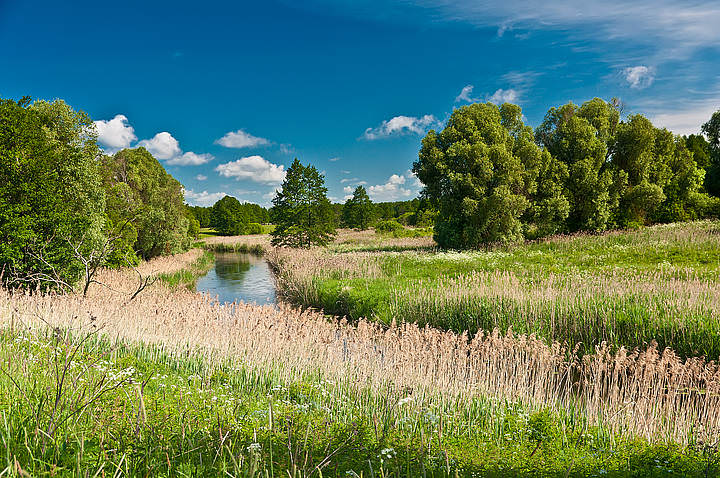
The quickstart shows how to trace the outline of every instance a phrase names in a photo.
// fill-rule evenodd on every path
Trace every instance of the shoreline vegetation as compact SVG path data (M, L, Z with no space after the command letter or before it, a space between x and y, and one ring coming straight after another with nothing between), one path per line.
M104 270L100 279L114 288L93 287L87 296L2 291L0 312L3 372L0 376L0 398L19 405L7 409L0 435L7 448L6 469L33 475L89 473L138 474L229 474L233 476L419 476L591 476L637 474L651 469L660 474L694 476L717 472L717 451L709 445L720 429L720 372L717 365L695 358L685 360L652 346L635 352L603 346L579 358L575 350L531 336L493 332L473 337L405 322L386 326L369 320L329 320L322 313L280 305L278 309L241 304L229 308L185 289L159 280L131 302L126 299L136 282L134 270ZM196 250L143 263L138 267L146 275L177 274L203 259L203 251ZM349 232L350 243L338 243L337 265L342 263L349 247L368 248L372 238Z

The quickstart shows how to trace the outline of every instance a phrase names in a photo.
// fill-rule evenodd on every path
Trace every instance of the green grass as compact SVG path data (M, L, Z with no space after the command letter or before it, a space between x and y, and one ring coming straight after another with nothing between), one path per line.
M720 318L717 311L699 299L689 306L678 306L673 284L682 288L690 279L714 285L720 280L720 222L704 221L647 228L636 231L559 238L513 246L497 246L483 250L464 252L420 251L384 252L382 245L374 248L378 254L373 257L382 272L379 277L348 277L343 272L328 270L294 288L282 291L290 301L324 309L328 313L356 318L367 317L389 324L394 318L461 332L511 328L518 333L534 333L549 339L581 344L589 352L601 341L633 347L657 340L661 348L667 346L684 356L706 356L711 359L720 358ZM517 279L516 294L454 296L454 292L464 284L462 278L477 273L495 273L501 271ZM668 284L668 288L650 293L622 293L620 285L614 290L593 289L587 284L608 282L610 276L629 284L649 283ZM523 293L551 282L550 289L571 292L584 286L591 292L566 299L541 301L520 298ZM459 280L455 287L447 286L453 279ZM343 254L343 250L337 247L332 253Z
M202 247L207 251L222 253L227 253L229 252L261 255L265 254L266 250L262 244L249 244L239 242L235 243L217 243L211 244L203 243Z
M209 237L221 236L221 234L212 228L200 228L199 239L201 239Z
M210 237L222 236L224 235L212 228L201 228L200 230L199 239L202 239ZM276 226L272 224L261 224L262 230L261 234L269 234L274 230Z
M215 258L213 252L207 250L203 250L203 254L192 264L188 267L172 273L160 274L156 277L159 281L163 282L172 288L184 287L193 290L197 279L207 273L213 267Z
M476 398L460 413L453 403L438 401L425 405L399 402L396 392L378 396L353 384L326 381L322 376L306 375L292 382L283 382L274 371L282 364L256 369L237 363L211 363L196 353L171 354L158 347L111 342L97 337L73 336L58 329L47 334L5 330L0 333L0 442L0 476L339 476L388 477L411 476L669 476L714 476L719 473L717 452L697 444L684 449L674 445L653 445L642 440L608 435L602 428L589 427L572 414L554 414L544 410L531 411L520 404Z

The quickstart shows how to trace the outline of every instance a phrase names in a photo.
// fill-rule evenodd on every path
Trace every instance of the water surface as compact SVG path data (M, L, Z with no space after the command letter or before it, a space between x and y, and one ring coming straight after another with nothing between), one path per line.
M276 303L275 283L269 265L265 259L255 255L243 253L215 253L215 267L196 282L196 288L198 292L206 293L213 297L217 297L220 303L241 301L260 305Z

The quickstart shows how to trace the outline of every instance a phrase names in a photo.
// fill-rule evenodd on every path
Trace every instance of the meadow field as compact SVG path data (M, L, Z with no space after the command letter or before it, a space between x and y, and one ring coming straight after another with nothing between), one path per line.
M275 307L219 303L192 290L192 280L211 265L210 252L199 250L142 263L138 270L106 270L87 295L0 291L0 406L1 476L530 476L715 476L720 472L717 442L720 431L720 369L717 364L719 222L698 222L589 236L559 237L533 243L460 253L436 250L430 237L394 238L367 232L343 231L329 248L300 251L270 248L267 236L212 237L205 240L205 249L263 252L276 270L278 290L289 302ZM141 277L161 278L132 299Z

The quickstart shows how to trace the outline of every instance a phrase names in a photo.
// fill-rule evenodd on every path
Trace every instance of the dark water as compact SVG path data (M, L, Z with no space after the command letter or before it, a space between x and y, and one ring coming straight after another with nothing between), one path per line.
M251 254L239 253L215 253L215 267L197 281L195 290L218 298L219 303L241 301L260 305L276 303L275 285L269 265L263 258Z

